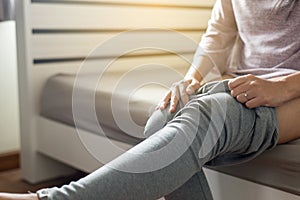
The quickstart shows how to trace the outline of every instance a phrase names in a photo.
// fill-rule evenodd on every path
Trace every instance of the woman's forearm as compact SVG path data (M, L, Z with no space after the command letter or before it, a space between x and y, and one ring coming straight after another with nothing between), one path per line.
M282 91L285 93L287 99L286 99L287 101L298 98L300 97L300 72L299 72L286 76L282 77L278 80L281 81L283 83L285 90L286 91Z
M195 79L200 82L203 80L203 79L213 67L214 66L210 59L206 56L200 56L196 59L200 59L196 62L193 62L193 63L186 74L185 77L186 80L191 79ZM195 64L196 63L198 64Z

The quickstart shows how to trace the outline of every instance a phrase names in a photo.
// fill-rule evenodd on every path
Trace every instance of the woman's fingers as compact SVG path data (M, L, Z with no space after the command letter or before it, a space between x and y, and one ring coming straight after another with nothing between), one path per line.
M200 89L200 85L199 81L190 79L188 80L183 80L173 84L170 90L164 97L157 107L157 109L162 109L160 110L166 109L169 104L170 104L170 108L169 110L170 112L174 112L175 111L179 101L180 99L184 105L188 103L189 99L189 95L194 94L196 90Z
M168 105L170 101L172 92L170 91L168 91L159 104L156 108L156 109L160 109L161 110L166 109L166 108Z
M237 97L241 94L243 94L248 91L249 91L249 83L247 82L245 83L244 83L235 88L231 90L231 94L233 97Z
M169 112L174 112L176 109L177 103L178 105L179 97L179 87L177 86L173 87L172 86L171 93L172 91L170 102L170 107Z
M169 112L174 112L176 109L177 103L178 105L179 97L178 99L179 94L179 90L178 86L173 86L170 91L167 92L167 93L157 107L157 109L163 110L166 109L169 104L170 104L170 107Z
M187 86L188 87L190 82L188 81L184 81L177 87L179 87L179 91L180 97L181 100L184 105L188 103L189 99L189 95L186 90L187 90ZM177 97L179 97L178 95Z
M247 98L246 93L242 93L238 95L237 94L236 99L241 103L246 103L248 100L248 96Z
M245 104L248 108L253 109L251 108L255 108L259 106L263 105L263 99L259 97L255 97L257 98L254 98L246 102Z
M237 87L256 78L256 77L250 74L249 75L241 76L233 79L229 81L228 85L230 90L234 90Z
M195 80L192 80L190 84L187 86L186 91L188 95L194 94L201 86L199 81Z

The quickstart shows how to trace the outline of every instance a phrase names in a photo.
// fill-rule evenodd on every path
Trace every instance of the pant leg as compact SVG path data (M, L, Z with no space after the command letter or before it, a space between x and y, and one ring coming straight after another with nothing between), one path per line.
M213 199L213 197L205 174L202 169L180 187L171 193L165 196L165 200L182 200L186 199L193 200L193 199L197 200L201 199L205 200L209 199ZM176 112L170 113L168 107L164 110L158 110L153 113L147 122L145 127L144 134L147 137L149 137L159 130L163 128L169 121L173 119L177 112L179 112L183 108L183 104L180 99L175 111ZM207 84L198 91L198 94L206 95L213 90L215 91L211 93L223 92L226 90L224 86L214 88L216 81L211 83ZM194 97L190 96L190 99ZM217 91L214 90L217 88Z
M212 200L213 198L208 182L206 178L205 174L202 169L194 175L186 182L181 186L174 191L164 197L167 200L186 200L184 199L193 200ZM172 120L175 116L183 107L182 101L180 101L174 112L172 113L169 112L169 107L163 110L157 110L152 114L147 123L145 127L144 134L147 138L154 134L165 126L168 122Z
M55 199L59 200L66 199L74 200L85 199L95 200L101 199L110 200L141 200L154 200L171 193L192 178L197 172L201 171L202 167L205 163L213 161L217 158L232 155L231 159L234 163L236 159L256 155L271 146L276 127L273 120L274 113L271 108L253 109L248 109L239 103L227 93L218 93L191 100L180 112L180 115L177 115L160 130L130 150L131 154L123 155L79 181L66 185L61 188L54 188L38 191L38 194L46 193L47 199ZM145 170L153 168L154 170L145 172L131 173L118 170L122 168L125 169L140 169ZM171 158L174 160L164 167L155 169L158 164L164 163ZM219 120L218 116L224 112L224 105L226 105L225 113L226 115L225 121ZM148 152L159 152L156 157L149 157ZM217 116L216 121L213 120L212 111L213 109L213 115ZM207 154L203 153L207 149L209 150Z
M212 200L213 198L212 194L209 187L206 177L203 171L204 170L201 170L191 177L190 179L177 189L171 193L165 196L165 200Z

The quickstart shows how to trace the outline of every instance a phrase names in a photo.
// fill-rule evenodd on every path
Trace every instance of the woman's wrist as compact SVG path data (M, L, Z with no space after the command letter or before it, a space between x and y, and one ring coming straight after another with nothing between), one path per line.
M297 73L293 74L279 78L278 80L277 78L278 83L280 84L282 89L281 90L283 98L284 96L285 101L288 101L293 99L298 98L300 97L300 89L299 85L300 81L300 73Z
M196 58L195 59L189 69L185 76L185 80L192 79L199 81L197 82L202 82L203 78L204 77L205 77L214 66L211 61L207 56L200 56Z
M201 82L203 79L201 75L198 71L199 70L191 69L187 72L187 73L184 78L186 80L195 80L199 82Z

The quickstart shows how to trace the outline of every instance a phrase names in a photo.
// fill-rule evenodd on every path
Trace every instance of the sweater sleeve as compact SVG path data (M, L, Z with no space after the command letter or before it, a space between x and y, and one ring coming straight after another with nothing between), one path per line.
M212 59L219 69L221 74L227 71L232 50L236 40L237 34L237 27L234 14L231 0L217 0L212 11L211 18L208 23L208 27L205 34L203 35L197 51L194 57L194 63L197 63L197 61L202 54L198 52L203 52L208 55ZM199 69L204 71L208 69ZM201 68L205 68L205 66L201 66Z

